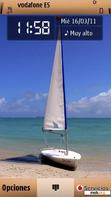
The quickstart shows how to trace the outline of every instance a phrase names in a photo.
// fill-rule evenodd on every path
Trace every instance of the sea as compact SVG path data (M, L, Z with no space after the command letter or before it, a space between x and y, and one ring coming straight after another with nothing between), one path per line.
M98 161L104 165L104 170L111 169L111 118L68 118L67 122L68 130L67 128L68 136L68 148L81 154L84 168L89 165L90 168L91 163L99 162ZM44 149L47 145L47 144L51 147L58 147L65 148L65 141L62 135L53 134L49 132L47 133L42 131L43 123L43 118L0 118L0 152L1 154L5 152L18 154L22 156L23 155L34 154L38 155L42 149ZM99 163L98 164L99 169Z

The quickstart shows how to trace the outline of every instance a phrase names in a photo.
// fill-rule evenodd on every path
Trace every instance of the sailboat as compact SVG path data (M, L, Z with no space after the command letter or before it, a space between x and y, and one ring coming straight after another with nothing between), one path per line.
M66 110L65 91L64 75L63 58L63 49L61 35L61 29L59 29L55 52L52 74L51 79L47 103L43 127L43 131L46 132L54 133L59 134L63 134L65 141L65 149L55 148L47 148L41 151L40 158L41 156L41 161L46 161L53 162L56 164L59 164L64 167L70 168L74 170L77 168L77 164L79 159L81 159L81 155L79 153L68 150L68 132L67 127Z

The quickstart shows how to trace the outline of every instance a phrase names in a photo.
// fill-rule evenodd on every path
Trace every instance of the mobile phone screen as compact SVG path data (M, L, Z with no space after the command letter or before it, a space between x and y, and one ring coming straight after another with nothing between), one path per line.
M111 5L110 1L104 2L99 0L80 2L60 0L62 2L54 1L43 1L34 2L16 1L1 1L0 4L0 101L0 197L7 197L13 196L24 197L51 197L56 197L96 196L111 196L111 41Z

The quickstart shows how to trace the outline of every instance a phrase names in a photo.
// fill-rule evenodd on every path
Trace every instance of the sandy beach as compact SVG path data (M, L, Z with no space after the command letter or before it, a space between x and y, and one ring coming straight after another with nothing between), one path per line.
M65 177L82 179L87 178L93 178L97 177L101 178L103 177L107 178L111 178L111 163L109 159L109 161L105 161L105 159L102 161L92 159L92 160L89 158L84 158L78 163L78 167L76 171L72 171L64 169L59 168L54 166L52 166L45 164L41 164L39 157L35 155L30 154L24 155L23 153L23 155L12 152L14 153L12 153L5 151L4 150L4 155L2 152L0 155L0 178L16 178L14 177L23 178L31 178L54 177L62 178Z
M97 177L102 178L111 178L111 171L89 171L85 171L77 169L76 171L71 171L58 168L47 165L35 164L29 164L9 162L2 162L4 161L0 162L0 178L16 178L14 177L23 178L34 178L51 177L49 178L53 177L64 178L62 177L77 178L79 179L84 178L93 178Z

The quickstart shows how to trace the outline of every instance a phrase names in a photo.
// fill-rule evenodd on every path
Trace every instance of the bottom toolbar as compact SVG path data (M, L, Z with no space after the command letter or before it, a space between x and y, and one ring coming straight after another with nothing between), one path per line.
M12 196L21 197L67 197L94 196L100 196L98 195L105 196L111 196L111 184L110 186L111 181L110 179L108 183L106 180L106 185L104 180L99 182L95 184L95 183L94 179L80 180L75 180L72 178L40 178L36 179L12 178L13 179L7 178L9 179L0 179L0 196L5 197L14 197Z

